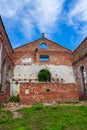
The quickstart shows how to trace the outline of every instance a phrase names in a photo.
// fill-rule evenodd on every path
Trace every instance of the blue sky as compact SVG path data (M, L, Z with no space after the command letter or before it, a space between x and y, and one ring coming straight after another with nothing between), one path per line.
M35 40L41 37L42 33L45 33L45 37L57 43L61 44L61 45L70 49L73 50L87 37L87 0L22 0L4 0L0 1L0 13L2 17L6 30L10 40L13 47L14 48L27 43Z

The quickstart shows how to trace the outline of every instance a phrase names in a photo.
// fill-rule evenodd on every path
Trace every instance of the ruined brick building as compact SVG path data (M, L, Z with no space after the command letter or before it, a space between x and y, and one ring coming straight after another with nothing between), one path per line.
M40 103L49 102L72 101L77 101L80 99L86 99L87 91L87 38L85 38L83 42L72 52L72 51L60 45L55 43L49 39L45 38L44 34L42 34L42 37L32 42L19 47L15 49L13 49L10 42L1 18L0 19L0 103L5 102L3 101L9 100L10 95L19 95L20 98L20 102L26 104L30 104L39 102Z

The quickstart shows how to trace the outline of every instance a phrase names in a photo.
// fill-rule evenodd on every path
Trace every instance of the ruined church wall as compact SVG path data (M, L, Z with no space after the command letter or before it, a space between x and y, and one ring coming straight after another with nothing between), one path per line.
M87 94L87 37L76 49L73 53L74 59L73 60L73 64L74 72L76 77L76 81L78 86L79 91L79 95L80 99L82 99L86 98L87 100L87 97L84 96L87 96L86 92ZM85 75L83 74L85 77L83 80L82 72L81 68L82 66L85 70ZM84 90L85 87L85 92Z
M74 102L78 101L79 98L78 93L78 89L76 85L77 84L64 84L56 82L57 83L23 83L23 81L20 85L20 102L23 104L28 104L43 103L48 103L52 102L50 103L65 102Z
M15 49L14 52L13 58L14 60L14 64L13 79L13 83L12 90L14 94L19 94L21 88L20 84L22 83L20 82L26 83L30 82L29 83L33 82L38 83L38 74L42 69L46 69L50 72L51 76L51 83L56 81L66 83L68 84L75 83L75 78L72 65L72 61L73 57L72 55L72 51L69 50L59 45L58 45L51 41L45 38L41 38L41 39L35 41L31 43L20 47ZM40 56L47 56L49 57L48 61L42 61L40 60ZM45 43L47 45L46 49L41 49L40 46L41 43Z
M13 50L11 45L7 34L1 18L0 19L0 33L1 31L0 36L0 57L1 55L0 60L0 72L1 78L0 83L2 87L1 86L1 91L4 92L6 92L6 87L5 82L7 81L12 82L12 75L13 63L12 59L13 61Z
M77 63L73 66L76 79L76 81L79 91L79 96L81 100L84 96L85 95L83 85L82 80L81 67L84 67L86 71L86 79L85 83L86 81L85 86L87 92L87 57L85 57L82 59Z
M2 48L0 46L0 85L1 83L1 58L2 52Z
M30 66L25 66L19 65L14 68L13 84L13 89L14 93L17 92L15 93L19 93L20 89L20 83L22 82L26 83L27 82L37 82L38 84L38 75L40 71L40 70L45 69L46 69L50 72L51 76L51 82L53 82L57 81L69 84L71 83L75 83L75 78L72 66L65 66L61 65L57 66L53 65L43 65L33 64Z
M10 86L9 82L4 83L6 84L6 91L4 92L0 92L0 105L9 101L10 97Z

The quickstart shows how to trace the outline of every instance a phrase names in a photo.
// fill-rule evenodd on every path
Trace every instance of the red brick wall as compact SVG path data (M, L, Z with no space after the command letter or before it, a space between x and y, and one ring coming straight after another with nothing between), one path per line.
M51 102L55 101L56 102L60 102L64 101L67 102L78 101L79 97L78 96L78 89L76 85L77 84L67 84L51 83L21 83L20 86L20 102L23 104L29 104L38 103ZM25 89L29 89L29 94L25 94Z
M87 75L87 57L85 57L73 66L76 78L76 80L79 90L79 96L81 100L84 95L83 90L82 86L83 87L82 83L82 79L80 69L81 66L84 66L86 70L86 77ZM87 91L87 82L85 86L86 88Z
M8 60L8 62L12 62L13 50L10 42L6 32L3 24L1 18L0 20L0 29L1 33L0 44L2 44L2 53L3 51L2 59L3 61L6 57Z
M5 89L5 85L3 85L7 80L8 82L8 71L10 67L11 73L11 78L12 76L13 63L12 59L13 61L13 50L10 42L7 34L5 28L1 19L0 17L0 32L1 30L0 39L0 47L2 48L1 59L1 69L0 67L1 79L0 84L2 84L2 91L5 91L6 87ZM4 80L3 76L4 74L3 67L4 69L3 64L7 65L6 66L6 72L5 70L6 74L5 73L6 77Z
M6 82L6 92L2 93L0 91L0 104L2 104L8 101L9 101L10 97L10 86L9 82Z
M87 57L87 38L74 50L73 55L73 59L74 57L73 62L76 63L79 61L80 61L80 59L86 55Z
M80 68L83 66L86 70L86 77L87 75L87 37L79 46L73 53L74 58L73 62L73 66L76 78L76 80L79 90L79 98L82 99L83 98L84 100L84 96L87 96L87 95L85 92L84 94L82 79ZM86 90L87 92L87 80L86 82L86 86L85 84Z
M26 65L31 65L33 63L43 64L47 64L62 65L66 65L71 66L72 64L73 55L72 57L72 51L69 50L57 44L56 44L53 42L45 38L41 38L41 39L35 41L31 43L18 48L14 50L14 64L17 65L23 65L22 61L21 63L22 58L29 57L33 58L32 59L32 63L26 63ZM49 57L49 61L45 62L39 61L39 56L42 55L48 55ZM41 42L43 42L47 44L47 48L46 49L42 49L39 47ZM36 48L38 49L37 52L35 52Z

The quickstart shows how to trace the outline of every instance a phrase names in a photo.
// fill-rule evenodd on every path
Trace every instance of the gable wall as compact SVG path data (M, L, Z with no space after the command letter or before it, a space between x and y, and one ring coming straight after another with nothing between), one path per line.
M18 48L14 50L14 64L16 65L20 64L23 65L22 59L23 60L24 58L28 58L32 59L32 62L30 63L29 64L35 63L42 64L50 64L61 65L59 64L64 65L66 65L71 66L72 64L72 58L73 60L72 52L67 49L65 49L65 48L55 44L56 43L50 42L52 41L47 40L44 38L45 39L41 39L26 45ZM40 62L39 60L39 56L42 55L48 55L49 57L49 62ZM41 42L43 42L47 44L47 49L40 49L40 47L39 47ZM36 48L37 50L35 53ZM28 63L26 64L28 65Z
M60 83L62 79L64 83L75 83L75 78L72 65L72 58L73 60L72 52L69 50L48 40L44 38L41 38L41 39L31 43L18 48L14 50L14 64L13 83L13 88L14 94L19 93L20 91L20 83L22 82L26 83L27 82L37 82L38 84L38 73L41 71L39 70L45 69L49 70L49 71L51 74L51 82L54 82L58 80ZM49 57L49 61L40 61L39 58L40 55L48 55ZM47 48L46 49L42 49L39 47L41 43L45 43L47 44ZM37 52L36 50L37 48Z

